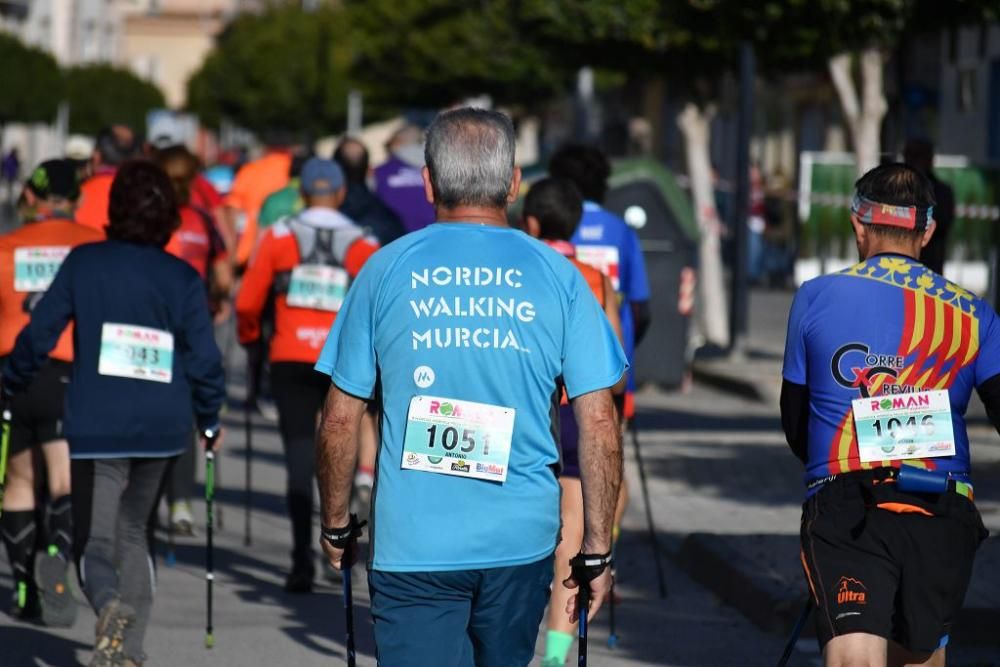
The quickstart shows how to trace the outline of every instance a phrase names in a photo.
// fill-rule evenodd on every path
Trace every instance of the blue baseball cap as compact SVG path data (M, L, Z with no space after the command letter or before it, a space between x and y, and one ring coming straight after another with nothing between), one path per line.
M343 171L337 163L331 160L313 157L304 164L300 175L301 189L306 195L313 196L334 194L344 186L345 182Z

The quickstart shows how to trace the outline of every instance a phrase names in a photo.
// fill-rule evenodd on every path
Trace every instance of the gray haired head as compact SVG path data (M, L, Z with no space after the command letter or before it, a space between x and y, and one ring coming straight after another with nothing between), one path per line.
M514 173L515 135L511 120L504 113L474 108L462 108L440 114L426 132L425 161L429 171L436 206L448 209L465 206L505 208Z

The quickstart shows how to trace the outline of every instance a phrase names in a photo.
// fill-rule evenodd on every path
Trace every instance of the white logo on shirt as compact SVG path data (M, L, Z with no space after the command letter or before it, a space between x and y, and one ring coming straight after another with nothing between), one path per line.
M323 345L329 333L329 329L323 328L301 327L296 330L296 337L299 341L306 342L312 349L320 349Z
M424 365L418 367L414 370L413 377L414 382L419 388L424 389L428 388L434 384L436 378L434 370L431 367Z

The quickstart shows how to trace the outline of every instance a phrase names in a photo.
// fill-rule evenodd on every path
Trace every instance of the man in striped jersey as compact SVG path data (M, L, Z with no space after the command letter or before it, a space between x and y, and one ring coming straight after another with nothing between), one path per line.
M969 583L975 551L986 533L973 501L965 414L972 390L977 389L995 425L1000 422L1000 322L991 306L927 268L916 259L935 231L933 187L922 173L900 163L875 168L858 180L850 215L862 261L852 268L804 283L796 296L790 314L784 364L781 406L783 426L791 449L804 462L807 496L802 523L802 561L817 608L817 633L827 665L944 665L947 640Z

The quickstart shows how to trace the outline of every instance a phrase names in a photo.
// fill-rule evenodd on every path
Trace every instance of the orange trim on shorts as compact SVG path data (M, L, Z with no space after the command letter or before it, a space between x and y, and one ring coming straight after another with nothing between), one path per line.
M934 516L933 514L925 509L908 503L888 502L878 503L876 507L899 514L913 513L922 514L928 516Z
M810 572L803 549L800 546L800 558L804 571L806 575L809 588L814 600L818 603L818 599Z

